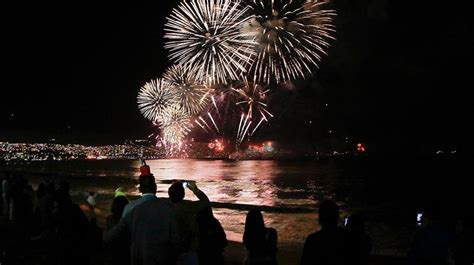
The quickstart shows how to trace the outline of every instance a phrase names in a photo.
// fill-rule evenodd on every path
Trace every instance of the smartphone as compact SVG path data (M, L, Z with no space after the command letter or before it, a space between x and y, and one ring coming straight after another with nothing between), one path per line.
M183 181L182 184L183 188L186 188L188 185L189 184L185 181Z
M348 219L347 215L344 219L344 226L347 226L348 222L349 217Z
M421 226L422 224L423 214L422 212L418 212L416 218L416 220L417 226Z

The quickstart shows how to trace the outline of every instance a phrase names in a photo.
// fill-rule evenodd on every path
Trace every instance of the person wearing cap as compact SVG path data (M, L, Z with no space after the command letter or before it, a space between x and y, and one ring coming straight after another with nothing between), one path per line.
M122 196L126 198L126 193L122 187L120 187L116 189L115 192L114 198L116 198Z
M150 173L149 166L145 165L140 168L141 174L139 177L139 190L142 194L141 198L140 198L129 203L125 208L122 215L122 218L128 214L137 206L147 201L151 200L156 199L156 192L157 188L154 176Z
M175 264L179 239L178 228L176 218L176 212L172 204L168 199L156 197L156 186L155 179L152 174L148 174L139 176L139 190L143 194L141 198L130 203L125 208L124 213L119 223L106 233L104 239L105 243L111 243L116 242L126 236L130 237L130 259L132 265L148 265Z

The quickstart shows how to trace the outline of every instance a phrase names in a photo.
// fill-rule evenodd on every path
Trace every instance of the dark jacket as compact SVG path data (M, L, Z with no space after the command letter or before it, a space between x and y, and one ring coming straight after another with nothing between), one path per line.
M343 229L336 226L325 228L308 236L305 242L302 256L301 265L341 265L346 263L344 258L346 253L345 244L345 234Z

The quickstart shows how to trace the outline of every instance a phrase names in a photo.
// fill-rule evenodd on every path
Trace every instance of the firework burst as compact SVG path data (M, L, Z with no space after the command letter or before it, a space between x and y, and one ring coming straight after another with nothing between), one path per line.
M177 99L177 103L181 106L182 110L190 115L194 115L200 112L205 108L206 108L210 101L209 97L210 89L200 80L196 76L192 70L182 66L178 65L173 65L165 73L163 78L171 83L172 85L171 89L173 89L176 95Z
M257 48L257 57L252 66L250 72L255 82L264 82L268 83L273 79L277 82L284 82L290 80L307 77L317 65L329 44L327 39L334 39L332 36L335 30L332 22L335 15L335 11L321 9L326 2L325 0L316 0L307 2L303 0L248 0L251 7L256 16L258 24L257 31L259 31L259 44Z
M160 119L160 124L162 128L173 127L183 132L179 135L187 135L191 130L192 126L189 115L184 111L182 109L178 104L174 104L169 106L163 110Z
M169 81L161 79L156 79L146 83L140 90L137 99L138 107L143 116L148 119L155 122L160 120L160 117L162 113L168 106L173 105L176 101L176 94L170 89L171 85Z
M160 124L161 128L161 133L160 138L161 142L165 148L168 156L177 150L181 150L184 138L186 137L191 130L193 126L190 120L188 115L184 112L178 104L176 104L166 107L161 116Z
M243 107L244 111L241 114L237 131L236 140L237 144L241 143L245 137L253 135L264 121L268 121L269 118L273 117L273 114L268 111L266 102L267 100L269 89L266 89L258 84L249 82L245 77L243 83L237 88L231 88L238 94L240 101L236 102L236 105ZM258 118L256 114L261 115ZM250 126L254 124L253 128Z
M250 118L254 117L254 112L258 112L264 120L269 120L267 119L274 116L267 110L267 105L266 101L267 99L267 95L270 90L268 89L264 89L261 85L254 83L250 83L245 77L243 83L243 84L237 88L231 88L236 92L237 92L242 100L237 102L236 105L244 106L247 110L246 111Z
M194 66L197 74L210 83L224 83L228 80L234 80L251 65L256 43L255 32L241 30L251 22L254 16L248 15L249 7L243 6L240 0L184 0L172 12L165 26L165 38L168 39L164 48L171 50L170 58L180 64L190 64Z

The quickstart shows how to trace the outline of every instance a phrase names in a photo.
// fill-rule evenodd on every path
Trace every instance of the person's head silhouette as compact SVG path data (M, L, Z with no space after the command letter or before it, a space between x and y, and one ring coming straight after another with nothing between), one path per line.
M111 212L114 217L119 218L122 216L125 206L129 203L128 199L124 196L118 196L114 198L114 199L111 206Z
M169 187L168 191L169 197L173 203L175 203L183 201L185 195L185 191L183 187L181 182L175 182Z
M319 209L319 221L322 227L333 226L337 226L337 223L339 219L339 208L335 202L331 200L325 200L320 204Z
M149 193L155 194L157 189L154 176L151 174L147 174L149 175L140 175L139 178L139 190L142 194Z
M257 231L261 230L265 228L263 217L260 211L255 209L253 209L249 211L246 217L245 228L246 231Z

